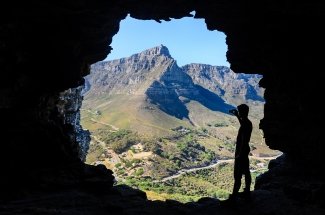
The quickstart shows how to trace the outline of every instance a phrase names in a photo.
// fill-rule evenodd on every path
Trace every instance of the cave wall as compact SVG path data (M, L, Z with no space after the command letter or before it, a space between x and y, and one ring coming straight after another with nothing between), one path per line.
M317 172L324 164L322 137L324 114L318 104L323 96L323 87L320 70L321 58L314 50L320 48L323 35L319 29L324 11L322 5L315 3L292 4L288 1L263 1L207 0L203 1L193 0L117 0L107 1L103 0L27 1L12 0L1 6L0 39L0 53L1 83L0 116L4 126L1 130L1 146L0 167L9 173L0 180L10 181L13 175L17 176L19 170L24 163L24 175L41 169L60 168L72 162L81 163L82 151L76 143L73 129L64 119L61 106L60 93L72 87L77 87L83 84L83 77L89 73L89 65L97 61L103 60L111 50L110 44L113 36L119 31L119 23L129 13L133 18L142 19L167 20L189 16L191 11L196 10L196 18L204 18L209 30L218 30L226 33L228 47L227 58L235 72L258 73L265 75L260 84L265 88L265 116L260 125L263 130L267 144L270 148L284 151L287 157L296 161L292 167L312 169L318 178Z
M89 65L106 57L110 50L109 44L113 35L118 31L120 20L127 16L125 10L111 1L39 1L9 1L1 6L0 41L0 65L1 69L0 104L0 117L3 123L1 131L1 147L0 166L6 173L0 180L6 185L23 177L27 183L35 184L41 174L46 175L69 166L83 166L82 160L87 146L80 147L78 143L87 141L87 135L82 136L83 140L75 139L80 137L75 132L82 132L80 125L73 126L74 121L78 121L78 112L80 100L78 91L62 94L66 90L83 84L83 77L89 73ZM75 98L75 103L67 100L63 103L62 98Z

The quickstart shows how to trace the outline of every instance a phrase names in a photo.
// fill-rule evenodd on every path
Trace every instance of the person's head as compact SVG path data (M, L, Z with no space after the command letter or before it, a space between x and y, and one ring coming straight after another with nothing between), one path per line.
M249 110L249 106L245 105L247 104L242 104L238 106L237 105L237 109L238 111L240 116L243 117L248 117Z

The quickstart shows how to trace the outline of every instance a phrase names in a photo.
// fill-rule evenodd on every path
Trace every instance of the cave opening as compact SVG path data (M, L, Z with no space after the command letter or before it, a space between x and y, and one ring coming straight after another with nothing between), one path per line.
M61 94L63 90L81 85L90 65L105 58L110 50L107 44L118 30L119 23L129 12L132 17L144 20L168 20L187 16L190 11L197 11L195 16L205 19L208 30L219 30L226 33L228 49L227 56L233 71L247 73L263 73L261 84L265 89L264 117L260 124L265 136L266 143L270 148L283 151L284 155L270 162L269 170L257 180L252 203L239 202L243 207L240 214L301 214L324 214L324 177L322 173L324 161L323 126L325 112L315 110L315 104L323 95L322 60L318 50L323 43L322 22L323 8L320 4L306 3L284 3L277 1L227 1L219 0L197 1L193 0L93 1L44 1L36 0L31 2L24 1L20 2L12 1L2 5L0 32L1 97L0 102L2 126L1 131L1 203L0 214L33 214L38 213L55 214L59 213L72 214L103 214L108 212L132 214L157 214L174 212L176 214L209 214L219 212L223 214L233 214L238 211L221 208L218 200L204 198L194 203L182 204L172 201L148 201L143 193L124 187L120 193L111 190L113 174L102 165L92 166L81 162L80 158L85 160L86 143L83 149L78 142L80 137L75 126L79 122L80 116L78 103L81 99L79 90L70 90ZM87 140L87 132L83 137Z
M205 196L226 199L230 193L233 185L232 166L236 134L240 125L234 117L227 112L243 102L250 106L250 117L254 125L251 140L251 173L253 177L252 190L254 186L256 176L266 171L269 160L276 157L280 152L270 150L265 144L262 131L258 129L259 121L263 118L264 90L258 84L263 75L255 74L234 73L226 59L226 36L221 32L208 30L203 19L183 18L159 23L155 21L138 20L128 17L120 22L120 31L114 36L112 44L113 50L106 59L91 66L90 75L85 77L85 86L81 93L84 98L81 108L81 123L83 128L90 132L91 139L86 159L86 164L97 165L102 164L113 171L118 184L124 184L145 191L150 200L161 200L172 199L184 202L193 201ZM163 96L156 92L165 92ZM208 192L200 193L202 189ZM206 32L198 36L201 31ZM192 190L187 189L192 186ZM190 185L194 181L194 185Z

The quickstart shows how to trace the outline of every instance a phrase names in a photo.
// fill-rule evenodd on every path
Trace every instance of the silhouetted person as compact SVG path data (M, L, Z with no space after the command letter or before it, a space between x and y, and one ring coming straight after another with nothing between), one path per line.
M233 191L229 199L233 199L237 197L239 190L241 186L241 181L242 175L245 175L245 185L244 192L245 196L249 196L250 193L251 177L249 166L249 158L248 158L250 150L249 143L251 135L252 129L252 123L248 118L249 108L246 104L242 104L237 106L237 110L235 109L228 111L235 115L238 119L240 123L240 127L238 133L236 143L235 157L234 168L234 184Z

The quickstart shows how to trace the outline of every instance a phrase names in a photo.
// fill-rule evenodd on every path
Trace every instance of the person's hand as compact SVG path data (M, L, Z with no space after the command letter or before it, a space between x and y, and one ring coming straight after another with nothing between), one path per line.
M231 113L235 115L238 115L238 111L236 109L233 109L229 110L229 113Z

